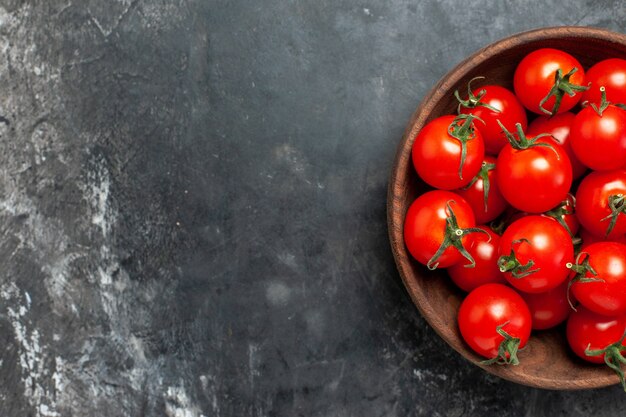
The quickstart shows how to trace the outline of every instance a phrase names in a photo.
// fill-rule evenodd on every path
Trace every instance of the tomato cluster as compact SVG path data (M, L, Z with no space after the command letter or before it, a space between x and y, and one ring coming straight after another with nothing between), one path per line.
M518 364L517 351L525 346L531 336L531 330L540 331L564 324L566 337L573 352L584 360L595 363L605 363L617 372L626 390L620 363L626 363L626 255L626 69L626 60L610 59L596 63L586 71L577 59L564 51L545 48L533 51L522 59L515 70L512 91L479 77L468 81L467 93L454 92L459 103L457 113L436 118L423 127L414 139L411 158L419 177L433 189L419 196L408 209L404 225L404 236L407 249L416 260L430 268L446 268L452 281L467 294L458 311L458 324L461 335L471 348L486 359L483 363Z

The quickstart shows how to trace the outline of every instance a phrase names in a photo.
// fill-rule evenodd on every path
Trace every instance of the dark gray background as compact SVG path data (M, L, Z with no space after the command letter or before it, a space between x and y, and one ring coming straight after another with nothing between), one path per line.
M385 220L386 185L395 150L409 117L428 89L457 62L480 47L515 32L548 25L579 24L625 31L626 10L623 1L574 1L566 8L558 1L311 1L0 0L0 113L8 122L0 122L0 408L1 416L438 416L615 416L624 411L626 397L619 387L575 393L534 390L490 377L447 347L419 316L401 284L390 253Z

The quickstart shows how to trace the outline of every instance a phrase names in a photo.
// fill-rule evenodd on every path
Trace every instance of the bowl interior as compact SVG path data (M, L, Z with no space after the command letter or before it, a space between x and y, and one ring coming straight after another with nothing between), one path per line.
M467 82L475 76L486 76L485 83L502 85L512 90L512 81L515 68L524 56L535 49L549 47L563 50L575 56L587 70L594 62L609 58L626 58L626 36L604 30L578 27L561 27L534 30L513 36L490 45L473 54L444 76L427 95L411 118L398 149L390 181L388 197L388 221L390 241L398 269L411 298L427 321L444 340L465 357L475 363L482 359L466 346L459 333L456 320L456 315L464 294L455 287L443 271L430 271L409 256L404 244L402 231L405 213L414 199L429 188L417 176L411 162L411 146L416 135L427 122L442 115L455 113L457 102L453 95L454 90L466 91ZM601 387L618 383L618 378L607 367L588 364L569 351L562 326L549 331L535 332L524 351L520 353L520 366L481 366L489 372L509 380L531 386L553 389L577 389Z

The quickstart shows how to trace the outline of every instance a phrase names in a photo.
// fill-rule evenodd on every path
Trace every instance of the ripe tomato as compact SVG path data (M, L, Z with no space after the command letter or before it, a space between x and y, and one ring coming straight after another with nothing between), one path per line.
M601 61L593 65L586 73L586 78L590 85L589 89L583 93L581 100L599 105L601 101L601 97L600 86L606 87L606 96L607 100L613 103L626 103L626 60L615 58Z
M496 159L491 156L485 156L481 169L474 179L465 187L454 192L460 195L471 205L475 215L477 224L484 224L490 222L503 213L508 206L508 204L500 192L499 188L495 179L496 175Z
M501 148L508 143L498 123L499 120L508 130L514 130L516 123L521 123L523 130L526 130L527 124L527 118L525 110L517 98L512 92L505 88L497 85L489 85L471 90L471 82L482 77L476 77L468 83L468 99L462 100L457 91L455 94L460 102L459 107L459 113L464 114L473 114L485 123L477 123L476 127L481 133L484 140L486 153L493 155L497 155Z
M616 170L612 171L599 171L590 173L581 181L576 194L577 207L576 214L582 227L596 236L613 240L622 238L626 232L626 205L623 200L626 195L626 170Z
M468 292L484 284L491 283L501 283L505 285L506 281L497 264L499 242L500 238L492 229L487 226L477 226L486 233L477 233L471 236L471 242L467 248L468 251L476 263L475 267L471 268L467 268L463 263L458 263L448 268L448 272L450 277L455 284L464 291Z
M582 66L578 60L569 54L559 50L548 48L543 48L534 51L524 57L517 67L514 74L514 90L516 95L525 107L534 113L551 115L567 111L574 107L582 96L580 92L586 89L585 73Z
M578 257L576 265L572 266L572 270L577 273L571 284L571 292L583 306L596 313L609 316L626 315L626 245L616 242L599 242L586 245Z
M529 309L521 296L512 289L502 284L485 284L471 291L461 304L458 314L459 329L463 338L474 351L484 357L499 363L518 363L516 353L518 348L523 348L527 343L531 330L531 317Z
M553 219L547 217L535 215L530 215L521 218L511 223L502 236L500 241L498 265L509 283L518 290L531 293L536 293L550 290L564 283L570 272L566 264L574 262L574 250L571 237L567 231Z
M568 283L566 279L561 285L549 291L533 294L521 292L520 294L527 304L531 313L532 321L532 329L537 330L542 330L552 328L565 321L569 315L571 310L567 297Z
M461 261L464 255L472 263L474 262L464 248L468 243L468 234L476 231L474 215L470 206L462 197L449 191L433 190L423 194L412 203L407 212L404 224L404 237L408 250L416 260L432 269L438 266L444 268Z
M607 104L604 100L602 106L598 108L588 107L584 108L576 115L570 130L570 140L573 151L580 162L594 170L611 170L623 167L626 163L626 111L616 106Z
M575 116L572 112L563 112L551 117L544 116L540 116L533 120L529 125L526 133L531 136L536 136L545 133L551 134L556 141L562 146L570 159L574 179L580 178L586 171L587 167L581 163L575 155L569 139L570 128L574 120Z
M566 330L567 339L570 346L576 355L589 362L600 364L606 362L605 353L599 353L592 355L587 354L586 352L601 350L605 349L609 346L616 344L626 346L622 338L626 330L626 316L609 317L596 314L582 306L578 306L576 311L571 313L568 320ZM610 357L610 361L616 359Z
M484 143L480 132L475 129L472 122L473 116L465 119L449 115L436 118L422 128L415 139L412 148L412 160L417 173L425 182L433 187L444 190L451 190L463 187L469 183L480 170L484 156ZM462 153L465 147L465 154Z
M539 213L547 211L553 208L566 198L572 182L572 168L568 157L562 147L551 138L547 137L535 138L527 138L518 124L518 141L507 132L510 137L510 142L501 151L497 159L496 181L504 198L516 209L532 213Z

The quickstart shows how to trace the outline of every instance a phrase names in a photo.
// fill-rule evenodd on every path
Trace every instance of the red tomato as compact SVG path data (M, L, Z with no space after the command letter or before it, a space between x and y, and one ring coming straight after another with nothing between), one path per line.
M586 79L590 84L590 88L582 94L582 100L599 105L601 101L601 97L600 86L606 87L606 96L607 100L613 103L619 103L626 104L626 60L615 58L599 61L591 67L586 73Z
M576 115L570 130L570 141L572 149L580 162L594 170L610 170L622 168L626 163L626 111L613 105L605 104L601 107L596 109L589 107L584 108Z
M574 262L574 251L571 237L566 230L553 219L536 215L529 215L513 222L505 231L501 238L499 250L500 257L498 263L508 282L518 290L531 293L536 293L550 290L564 283L570 272L566 264Z
M626 206L623 202L623 196L626 196L626 170L592 172L581 181L576 194L577 207L576 214L582 227L595 236L611 240L620 239L626 234L626 217L624 213Z
M525 107L534 113L550 115L567 111L574 107L582 96L580 92L586 89L585 73L582 66L578 60L569 54L559 50L548 48L543 48L532 52L522 59L514 72L514 90L516 95Z
M542 330L552 328L565 321L569 315L571 310L567 297L568 283L566 279L561 285L549 291L533 294L520 292L520 294L527 304L529 308L532 319L532 329L537 330Z
M566 198L572 182L572 168L568 157L562 147L551 138L547 137L535 138L526 138L518 126L518 141L511 139L515 146L510 143L503 148L497 159L496 181L504 198L516 209L532 213L539 213L547 211L553 208Z
M464 120L451 115L436 118L422 128L415 139L412 148L412 160L417 173L425 182L433 187L444 190L451 190L463 187L469 183L480 170L484 156L484 143L480 132L474 129L472 118ZM462 152L462 146L466 146L466 154L463 161Z
M475 268L468 268L462 263L458 263L448 268L448 272L450 277L455 284L464 291L468 292L484 284L491 283L501 283L505 285L506 281L497 264L499 242L500 238L492 229L487 226L477 226L486 232L474 234L471 238L471 242L467 249L470 254L476 262Z
M626 315L626 245L616 242L598 242L586 245L577 260L577 264L571 268L577 273L571 285L572 294L583 306L596 313L609 316Z
M470 206L463 198L456 194L448 191L435 190L424 193L413 202L407 212L404 224L404 237L408 250L415 259L433 269L439 266L443 268L448 267L462 260L464 248L469 243L467 234L472 232L475 225L474 215ZM441 247L447 235L450 245L444 249Z
M531 317L529 309L521 296L512 289L502 284L486 284L471 291L461 304L458 314L459 329L463 338L472 349L483 357L496 360L500 363L510 363L517 364L516 352L518 347L523 348L527 343L531 330Z
M575 116L572 112L563 112L551 117L544 116L540 116L535 119L529 124L527 132L528 136L536 136L545 133L551 134L556 141L561 144L570 159L574 179L580 178L586 171L587 167L581 163L575 155L572 149L571 142L569 139L570 128L574 120Z
M485 156L481 169L477 175L470 184L462 189L454 191L463 197L471 205L475 215L477 224L484 224L493 220L504 212L508 205L501 193L495 179L496 175L496 159L491 156Z
M626 317L623 316L613 317L604 316L596 314L582 306L578 306L576 311L571 313L568 320L566 330L567 339L572 350L581 358L589 362L600 364L605 362L604 354L589 355L584 352L602 350L616 343L620 345L625 346L622 338L626 330Z
M515 129L516 123L521 123L523 130L526 130L527 124L527 118L525 110L517 98L512 92L505 88L497 85L489 85L477 88L472 91L470 85L473 80L484 77L477 77L468 83L468 100L462 100L459 95L455 93L460 102L459 109L459 113L464 114L472 114L481 119L485 123L476 123L476 127L481 133L484 140L486 153L493 155L497 155L501 148L508 143L507 139L498 123L499 120L509 131Z

